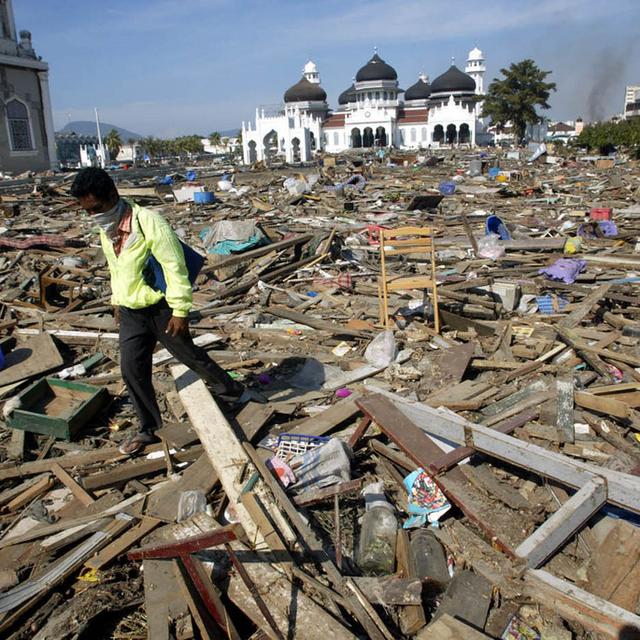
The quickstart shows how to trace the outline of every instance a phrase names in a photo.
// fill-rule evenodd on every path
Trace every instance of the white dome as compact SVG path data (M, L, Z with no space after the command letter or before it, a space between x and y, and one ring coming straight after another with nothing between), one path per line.
M313 73L313 74L317 73L317 67L315 63L310 60L305 64L304 68L304 72L305 74L309 73Z
M484 56L482 52L479 48L475 47L469 52L468 56L468 60L471 61L480 60L484 60Z

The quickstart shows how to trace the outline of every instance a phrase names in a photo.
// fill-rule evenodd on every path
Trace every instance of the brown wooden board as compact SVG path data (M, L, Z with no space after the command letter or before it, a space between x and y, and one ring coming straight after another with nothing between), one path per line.
M178 481L169 480L161 487L149 496L145 511L146 515L169 522L177 522L178 508L182 493L186 491L201 491L206 497L216 484L218 479L209 459L206 454L202 454L196 461L183 472Z
M0 386L8 385L29 378L35 377L62 366L64 362L51 336L47 332L34 336L19 336L17 345L12 351L5 355L5 365L0 374Z

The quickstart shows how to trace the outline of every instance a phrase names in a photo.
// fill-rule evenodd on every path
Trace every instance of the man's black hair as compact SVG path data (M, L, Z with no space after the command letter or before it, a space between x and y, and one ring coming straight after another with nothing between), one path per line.
M80 170L76 176L70 189L70 194L77 199L91 194L98 200L105 202L111 199L117 192L116 186L111 178L104 169L92 167L88 167Z

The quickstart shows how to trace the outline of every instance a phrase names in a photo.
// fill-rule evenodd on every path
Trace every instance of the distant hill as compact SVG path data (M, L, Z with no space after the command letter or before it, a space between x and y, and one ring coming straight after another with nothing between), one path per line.
M74 132L79 135L83 136L90 135L95 136L97 133L95 121L75 121L67 124L64 128L59 131L62 133L69 133ZM130 131L121 127L107 123L101 121L100 126L101 135L104 136L113 129L116 129L120 135L122 141L126 143L130 139L138 140L144 137L139 134Z
M219 131L221 137L236 137L240 134L240 129L238 128L233 128L235 129L230 129L222 131Z

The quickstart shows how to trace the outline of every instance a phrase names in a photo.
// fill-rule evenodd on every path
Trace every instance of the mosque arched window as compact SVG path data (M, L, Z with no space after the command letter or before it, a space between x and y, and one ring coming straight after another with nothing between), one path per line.
M6 114L10 137L11 151L29 151L33 149L30 120L27 106L22 102L15 98L6 103Z

